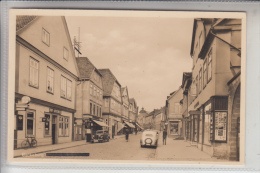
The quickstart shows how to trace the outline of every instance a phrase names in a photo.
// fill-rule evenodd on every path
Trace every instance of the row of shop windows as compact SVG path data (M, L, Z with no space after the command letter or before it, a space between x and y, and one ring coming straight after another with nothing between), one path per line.
M186 124L186 137L190 138L195 142L202 142L202 137L203 139L203 144L211 145L211 141L220 141L225 142L227 139L227 111L225 110L215 110L213 113L211 110L211 104L208 104L204 109L204 117L201 113L201 115L193 115L190 122ZM201 136L202 134L203 132L203 136Z
M90 115L99 116L97 117L102 117L102 113L101 106L99 106L93 103L90 103Z
M36 88L39 88L39 61L31 57L30 59L29 78L29 85ZM61 97L66 99L71 100L72 96L72 81L61 75L61 89L60 91ZM47 67L47 79L46 84L47 82L46 91L49 93L53 94L54 92L54 70L49 67Z
M26 113L25 122L25 128L26 136L35 136L36 126L36 115L35 111L31 111ZM69 136L69 117L68 117L60 115L58 117L59 128L58 135L61 136ZM50 136L51 134L51 124L56 124L56 116L52 116L52 122L51 119L51 114L45 114L44 128L44 135L46 136ZM17 115L17 130L23 130L23 115Z

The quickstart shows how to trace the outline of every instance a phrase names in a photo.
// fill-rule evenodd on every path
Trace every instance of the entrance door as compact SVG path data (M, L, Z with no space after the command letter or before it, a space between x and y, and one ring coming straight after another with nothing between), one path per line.
M114 138L115 134L115 126L112 126L112 138Z
M56 121L57 117L56 116L52 116L52 144L56 144L56 137L57 139L56 130Z

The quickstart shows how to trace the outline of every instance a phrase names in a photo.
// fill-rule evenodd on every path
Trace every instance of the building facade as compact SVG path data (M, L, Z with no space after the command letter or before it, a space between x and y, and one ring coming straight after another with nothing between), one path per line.
M145 118L148 114L146 110L143 108L142 108L139 113L137 119L138 124L142 127L144 127L145 122Z
M75 140L81 140L87 137L89 142L91 139L91 135L95 134L96 130L102 130L105 125L102 118L103 93L103 89L102 76L100 72L97 69L90 61L87 57L78 57L76 59L79 71L79 80L77 86L77 97L75 118L74 125L74 136Z
M104 122L109 126L105 128L109 131L109 136L113 138L116 134L117 136L117 132L120 127L122 123L122 111L121 113L122 105L121 86L119 82L118 82L116 78L110 70L111 69L99 69L99 73L100 72L102 76L103 88L104 92L103 93L103 109L102 113L104 121Z
M237 19L194 19L194 23L191 50L191 55L193 62L191 85L188 92L188 109L190 124L189 128L190 138L193 144L196 144L199 149L208 153L213 156L220 158L233 159L238 159L237 155L238 155L239 140L236 139L239 134L238 126L240 114L236 113L239 105L239 82L239 77L235 80L231 82L229 81L240 73L241 59L241 20Z
M168 96L166 103L166 111L167 117L166 121L167 127L167 133L169 137L178 137L182 135L182 116L181 112L182 108L181 101L183 97L182 89L180 86L179 89L171 94L172 95Z
M16 48L15 97L16 109L15 113L14 148L21 148L21 142L28 137L35 137L37 141L37 145L44 145L69 142L73 141L73 129L76 100L76 84L78 77L78 71L71 41L66 22L65 17L61 16L42 17L30 16L17 16L16 21ZM26 96L30 98L29 107L24 110L18 108L18 105L23 103Z

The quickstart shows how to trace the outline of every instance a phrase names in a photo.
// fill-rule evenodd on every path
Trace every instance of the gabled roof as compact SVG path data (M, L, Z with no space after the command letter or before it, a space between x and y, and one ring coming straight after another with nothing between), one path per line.
M97 70L101 73L102 77L103 87L104 90L103 95L106 96L111 96L111 95L113 88L115 82L118 83L119 86L121 87L120 83L117 80L113 74L110 70L111 69L99 69Z
M79 78L82 79L90 79L91 75L92 75L93 71L95 71L102 77L101 73L100 73L87 57L79 57L77 58L76 59L77 64L79 71Z
M21 16L17 16L16 19L16 29L17 33L19 31L34 21L37 17L38 16L32 16L25 15Z
M137 106L136 102L134 98L130 98L129 100L130 104L135 104L136 108Z

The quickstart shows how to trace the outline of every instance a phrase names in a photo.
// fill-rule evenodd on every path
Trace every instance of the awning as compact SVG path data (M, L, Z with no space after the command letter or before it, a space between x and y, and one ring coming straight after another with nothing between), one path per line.
M137 123L136 124L140 129L144 129Z
M125 124L129 126L131 128L135 128L135 126L131 123L125 121Z
M120 122L118 122L118 128L117 132L118 132L124 128L124 124L123 124Z
M104 122L96 120L93 120L93 122L94 122L100 126L107 127L109 126L104 123Z

